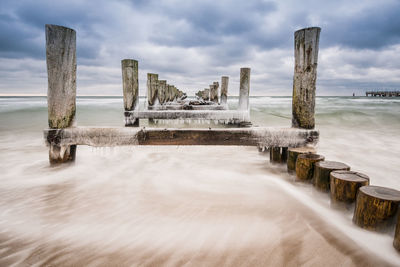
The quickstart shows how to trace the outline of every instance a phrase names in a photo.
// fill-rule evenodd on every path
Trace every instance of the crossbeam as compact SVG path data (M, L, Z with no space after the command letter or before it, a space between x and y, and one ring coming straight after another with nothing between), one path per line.
M112 128L90 127L72 127L74 128L54 129L48 129L44 130L44 137L48 145L65 146L75 145L106 146L143 145L211 145L234 146L254 146L277 147L297 147L309 144L317 144L319 136L319 131L293 128L282 128L260 127L238 128L192 129L186 128L148 128L124 127Z
M248 110L241 111L235 110L216 110L218 111L210 110L163 110L161 113L160 111L148 110L139 111L138 109L133 111L125 111L125 117L127 120L132 119L196 119L215 120L238 121L250 121L250 116Z
M186 104L188 105L182 104L172 104L170 105L163 105L148 107L148 110L155 111L175 110L227 110L227 106L225 105L192 105Z

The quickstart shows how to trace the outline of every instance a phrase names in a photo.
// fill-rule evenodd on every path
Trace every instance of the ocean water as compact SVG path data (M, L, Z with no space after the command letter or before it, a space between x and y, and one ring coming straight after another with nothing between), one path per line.
M50 167L48 161L48 151L43 139L43 129L47 127L47 105L45 97L0 97L0 266L80 265L91 266L114 265L126 266L137 265L245 265L250 266L268 264L293 266L302 264L315 265L328 260L329 265L344 264L348 266L369 263L374 260L386 265L400 265L400 255L392 247L393 233L377 234L360 229L351 223L352 211L331 209L327 195L315 191L311 185L293 181L294 177L286 173L286 166L270 164L267 156L253 147L166 146L98 148L78 146L76 163L69 165ZM400 190L400 99L392 98L340 97L318 97L316 105L316 128L320 130L320 141L316 150L328 160L340 161L369 176L371 184L389 187ZM78 126L124 126L122 97L78 97L76 118ZM254 125L290 127L291 122L291 97L250 97L251 117ZM236 108L238 99L233 97L228 100L230 108Z

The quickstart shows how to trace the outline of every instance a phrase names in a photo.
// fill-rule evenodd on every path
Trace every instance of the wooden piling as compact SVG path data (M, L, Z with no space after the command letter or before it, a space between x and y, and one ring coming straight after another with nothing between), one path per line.
M239 101L239 105L238 109L241 110L249 110L249 101L250 81L250 68L241 68L240 71L240 84Z
M378 186L363 186L358 190L353 218L353 222L357 225L367 230L384 232L389 231L394 224L395 215L396 215L400 201L400 192L396 190Z
M270 150L270 162L273 163L281 163L281 148L279 147L271 147Z
M154 105L157 98L157 90L158 74L148 73L147 74L147 96L148 106L152 106Z
M158 95L157 93L159 103L162 104L164 104L166 99L167 87L166 80L159 80L158 83Z
M369 177L366 175L358 172L350 171L343 171L332 171L330 174L330 188L331 204L337 204L342 203L347 204L351 204L355 202L358 189L363 186L369 185Z
M48 89L47 93L48 109L48 124L50 128L65 128L73 126L75 118L76 105L76 32L72 29L55 25L46 25L46 58L48 78ZM62 145L50 144L49 155L50 164L72 161L75 159L76 149L76 145Z
M218 103L218 92L219 84L218 82L214 82L211 86L210 84L210 101L212 101L216 103Z
M202 98L204 101L208 101L210 97L210 89L205 88L202 92Z
M351 167L343 163L334 161L321 161L316 163L315 164L313 180L313 184L318 190L326 192L330 190L330 173L333 171L344 170L349 171Z
M315 125L314 112L315 114L315 94L316 88L317 68L319 44L320 28L318 27L312 27L299 30L295 32L295 40L294 44L295 52L295 63L293 83L292 112L292 127L295 127L309 129L313 129Z
M312 179L314 171L315 163L321 161L325 160L324 156L316 154L302 154L297 157L296 164L296 176L298 180L304 180L302 181L310 180Z
M123 95L124 103L124 107L125 111L131 111L138 107L139 97L138 74L138 61L131 59L125 59L121 61L122 71ZM134 119L133 121L127 120L125 122L125 126L139 126L139 119Z
M314 148L310 147L298 147L296 148L288 148L287 163L287 169L289 173L295 172L296 164L296 162L298 155L302 154L311 153L316 153L316 151Z
M400 252L400 215L399 217L398 215L397 220L395 231L393 245L395 249L399 252Z
M227 97L228 91L229 77L225 76L222 76L221 79L221 86L220 101L221 105L227 105Z

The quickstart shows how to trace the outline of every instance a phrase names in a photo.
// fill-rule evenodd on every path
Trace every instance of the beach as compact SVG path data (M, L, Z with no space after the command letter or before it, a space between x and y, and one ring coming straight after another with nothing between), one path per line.
M253 147L186 146L93 148L79 145L76 162L70 165L50 167L42 130L47 127L47 106L45 97L2 97L0 101L0 161L2 173L0 180L0 265L30 266L37 265L70 266L130 266L134 265L153 266L179 266L183 265L230 266L394 266L400 264L400 256L392 246L393 234L375 234L352 225L352 210L331 209L328 194L317 192L311 184L296 182L294 176L287 174L285 165L271 165L266 154L260 153ZM400 144L398 136L400 129L400 100L357 97L318 97L316 107L316 128L320 130L320 141L316 150L327 159L341 161L370 176L371 184L400 189L397 173ZM81 126L123 126L122 97L77 97L77 124ZM250 97L252 125L290 127L291 97ZM236 107L237 99L230 97L228 103L232 109ZM187 120L181 127L190 125ZM203 127L214 127L212 123Z

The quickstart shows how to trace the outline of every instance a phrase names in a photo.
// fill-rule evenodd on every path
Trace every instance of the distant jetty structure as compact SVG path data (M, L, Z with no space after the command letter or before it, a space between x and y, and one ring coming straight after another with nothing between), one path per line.
M399 90L393 91L389 91L377 90L375 91L366 91L366 96L381 97L400 97L400 92Z

